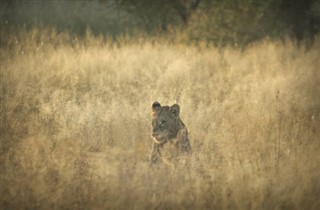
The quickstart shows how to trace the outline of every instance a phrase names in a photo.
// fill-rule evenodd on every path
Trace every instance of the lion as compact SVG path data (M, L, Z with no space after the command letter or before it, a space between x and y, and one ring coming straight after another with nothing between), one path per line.
M184 123L180 118L180 107L177 103L171 106L161 106L159 102L155 101L152 105L152 131L153 143L152 150L150 156L150 164L152 165L162 160L165 163L169 165L174 166L174 164L179 158L182 154L191 154L191 147L188 136L188 131Z

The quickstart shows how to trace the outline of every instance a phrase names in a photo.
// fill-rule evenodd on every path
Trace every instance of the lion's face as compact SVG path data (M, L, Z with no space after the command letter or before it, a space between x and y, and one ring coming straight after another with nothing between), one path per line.
M177 133L179 129L179 112L180 110L179 105L175 104L172 106L161 106L158 102L154 102L152 106L153 115L152 124L152 135L155 139L157 143L161 143L176 137Z

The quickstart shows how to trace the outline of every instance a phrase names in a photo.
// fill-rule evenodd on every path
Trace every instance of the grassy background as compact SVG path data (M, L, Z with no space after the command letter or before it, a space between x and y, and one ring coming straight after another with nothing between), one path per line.
M306 49L303 44L298 45L289 39L281 42L266 40L253 44L245 49L217 48L206 44L188 45L175 40L160 37L150 38L119 38L116 42L89 34L82 39L52 30L34 29L30 31L1 31L1 139L0 143L1 209L215 209L319 209L320 183L320 70L320 41L318 37L311 48ZM156 100L163 104L179 103L181 107L181 117L189 129L193 153L188 167L179 166L174 171L162 165L152 168L148 166L147 159L152 145L150 119L151 104Z

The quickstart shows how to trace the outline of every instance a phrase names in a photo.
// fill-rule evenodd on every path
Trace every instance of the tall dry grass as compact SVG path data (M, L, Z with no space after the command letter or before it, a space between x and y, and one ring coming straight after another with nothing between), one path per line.
M320 103L319 38L309 50L289 40L282 42L264 40L243 50L228 48L217 48L199 44L192 46L159 38L151 40L140 38L119 40L115 43L89 34L83 41L69 35L36 29L28 32L1 32L1 163L1 209L319 209L320 183ZM156 99L163 104L180 103L181 117L189 129L193 153L188 166L178 166L174 171L163 165L150 168L147 161L152 142L150 138L150 106Z

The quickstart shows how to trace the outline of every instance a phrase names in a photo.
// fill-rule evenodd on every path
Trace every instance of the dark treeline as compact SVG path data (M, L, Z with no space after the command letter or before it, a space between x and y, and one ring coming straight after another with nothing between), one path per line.
M263 1L255 0L174 0L152 1L130 0L116 0L116 5L133 14L142 21L146 29L152 30L156 29L166 31L171 28L181 28L186 31L189 38L193 40L202 40L211 41L217 44L230 44L245 45L251 42L267 37L276 38L288 36L299 41L306 39L312 40L320 30L320 3L315 0L269 0Z
M36 25L54 27L58 30L66 31L77 34L82 34L89 29L95 34L102 34L115 36L121 34L131 34L137 32L149 34L156 33L171 33L177 31L185 33L188 41L203 41L212 42L218 45L223 45L227 44L243 46L266 37L277 38L290 37L298 41L307 40L313 40L320 30L320 3L316 0L200 0L163 0L159 1L137 0L98 0L76 1L36 1L6 0L1 2L1 24L29 27Z

